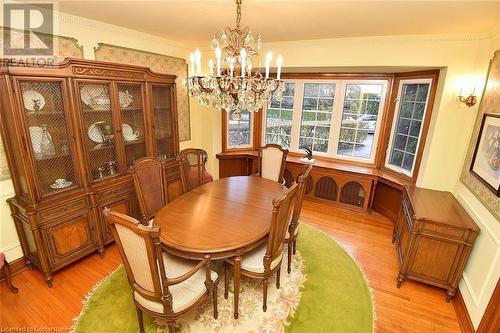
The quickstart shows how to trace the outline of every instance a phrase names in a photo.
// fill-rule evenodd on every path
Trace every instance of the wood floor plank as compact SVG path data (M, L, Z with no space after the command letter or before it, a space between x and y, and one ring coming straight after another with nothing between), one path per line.
M303 221L320 229L337 241L361 266L373 290L377 317L377 332L388 332L393 333L461 332L452 303L445 303L445 291L412 281L406 281L400 289L396 288L398 265L395 246L391 242L393 222L376 213L357 212L312 202L306 201L303 206L301 217ZM10 327L51 327L66 328L71 326L73 318L77 316L81 310L83 297L95 284L120 265L121 261L116 245L107 247L106 256L102 260L96 253L70 266L54 275L54 287L49 289L38 271L26 271L14 276L13 283L20 289L17 295L10 293L4 283L0 283L0 328Z

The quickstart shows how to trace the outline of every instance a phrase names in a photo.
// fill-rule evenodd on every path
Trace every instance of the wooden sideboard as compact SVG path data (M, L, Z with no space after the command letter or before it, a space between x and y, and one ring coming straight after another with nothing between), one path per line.
M403 187L408 181L373 167L328 159L316 158L313 169L306 183L306 198L312 200L328 204L334 204L353 209L369 210L373 209L394 221L396 220L399 210ZM257 161L258 155L256 151L248 150L244 151L234 151L217 154L219 162L219 178L243 175L251 175L257 172L258 165ZM287 187L291 184L303 170L306 163L300 161L300 156L290 152L287 157L284 176Z
M458 283L460 279L474 242L480 230L463 208L451 193L420 188L413 186L405 186L398 216L393 233L393 241L397 247L400 269L397 281L398 289L406 279L410 279L436 286L447 290L447 301L454 297L456 292Z
M136 159L148 156L155 156L163 161L168 197L170 201L182 193L179 168L175 158L179 150L175 90L175 76L157 74L144 67L74 59L68 59L59 65L48 68L14 67L0 67L0 127L16 195L8 200L24 254L25 263L42 271L48 284L52 286L52 273L94 251L103 254L104 246L113 240L102 213L104 206L136 217L138 209L131 175L127 171Z

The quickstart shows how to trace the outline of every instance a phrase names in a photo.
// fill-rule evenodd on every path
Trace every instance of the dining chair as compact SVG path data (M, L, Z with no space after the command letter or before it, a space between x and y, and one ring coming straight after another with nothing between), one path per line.
M147 224L154 216L167 202L165 187L163 176L163 170L162 163L154 158L150 157L146 157L138 160L134 163L129 172L132 173L135 190L139 205L141 219L144 224Z
M295 255L296 251L296 242L298 237L300 220L300 216L301 210L306 188L306 181L308 178L313 167L313 165L311 164L306 166L303 172L298 176L297 181L297 194L293 212L286 234L284 243L287 245L287 250L288 254L287 259L287 272L289 275L291 271L291 267L292 253Z
M11 271L10 266L6 259L6 257L4 253L0 252L0 270L1 276L2 274L4 278L8 288L12 293L17 294L18 292L18 288L16 288L13 284L12 286L11 277Z
M217 320L217 298L218 274L210 268L211 262L209 256L199 262L191 261L175 257L162 250L160 243L160 228L153 226L143 226L138 220L107 208L103 211L107 221L110 225L113 236L116 242L124 264L136 308L140 332L144 332L144 324L143 313L167 322L169 333L175 333L175 321L196 308L211 297L213 304L213 315Z
M273 199L272 203L273 209L269 234L266 242L245 254L241 258L241 275L262 280L263 284L263 311L267 311L267 304L268 282L270 276L276 272L276 288L280 289L280 272L283 254L283 247L285 235L291 216L293 207L297 193L297 184L295 183L285 192L283 197ZM228 299L228 286L229 282L228 277L231 264L234 268L234 259L229 259L224 262L225 285L224 298ZM233 312L238 313L237 303ZM234 292L239 294L239 288L235 288Z
M206 163L208 159L208 155L206 151L202 149L192 148L188 148L183 150L178 154L177 159L178 160L181 172L181 177L184 194L195 188L213 180L212 175L206 171Z
M265 178L282 183L284 181L283 176L285 168L285 164L288 151L287 149L283 149L282 146L275 144L268 144L264 146L257 148L259 155L259 177Z

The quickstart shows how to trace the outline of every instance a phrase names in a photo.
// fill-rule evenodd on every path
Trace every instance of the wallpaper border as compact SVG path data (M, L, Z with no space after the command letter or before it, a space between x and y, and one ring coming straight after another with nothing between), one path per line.
M488 97L488 86L492 77L491 72L494 67L494 65L500 67L500 50L496 50L493 55L490 61L487 74L486 83L480 103L467 153L464 163L460 180L465 187L470 190L477 199L500 221L500 198L498 197L491 191L478 179L470 172L470 167L478 138L483 116L486 111L485 101ZM500 101L499 103L499 107L492 110L488 110L488 113L500 113Z

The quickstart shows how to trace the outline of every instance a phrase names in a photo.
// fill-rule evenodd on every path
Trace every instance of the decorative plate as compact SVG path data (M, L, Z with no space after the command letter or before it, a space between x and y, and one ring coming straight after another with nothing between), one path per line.
M103 134L100 129L98 125L101 124L105 123L105 121L99 121L101 122L92 123L94 124L90 125L87 132L90 139L91 140L96 143L103 143Z
M31 126L30 128L29 126L29 131L33 149L34 154L41 154L41 140L42 138L43 128L38 126Z
M28 90L23 92L23 100L25 109L30 112L39 111L43 109L45 105L45 98L39 92L32 90ZM37 108L36 104L38 104Z
M133 101L132 95L127 91L123 92L124 91L119 91L119 103L121 108L125 108L129 106Z
M49 186L53 189L61 189L66 188L72 185L74 183L71 181L67 180L63 183L59 184L54 183Z
M83 85L80 90L81 99L87 106L92 107L94 106L95 100L97 97L102 95L106 93L105 89L101 86L97 85Z

